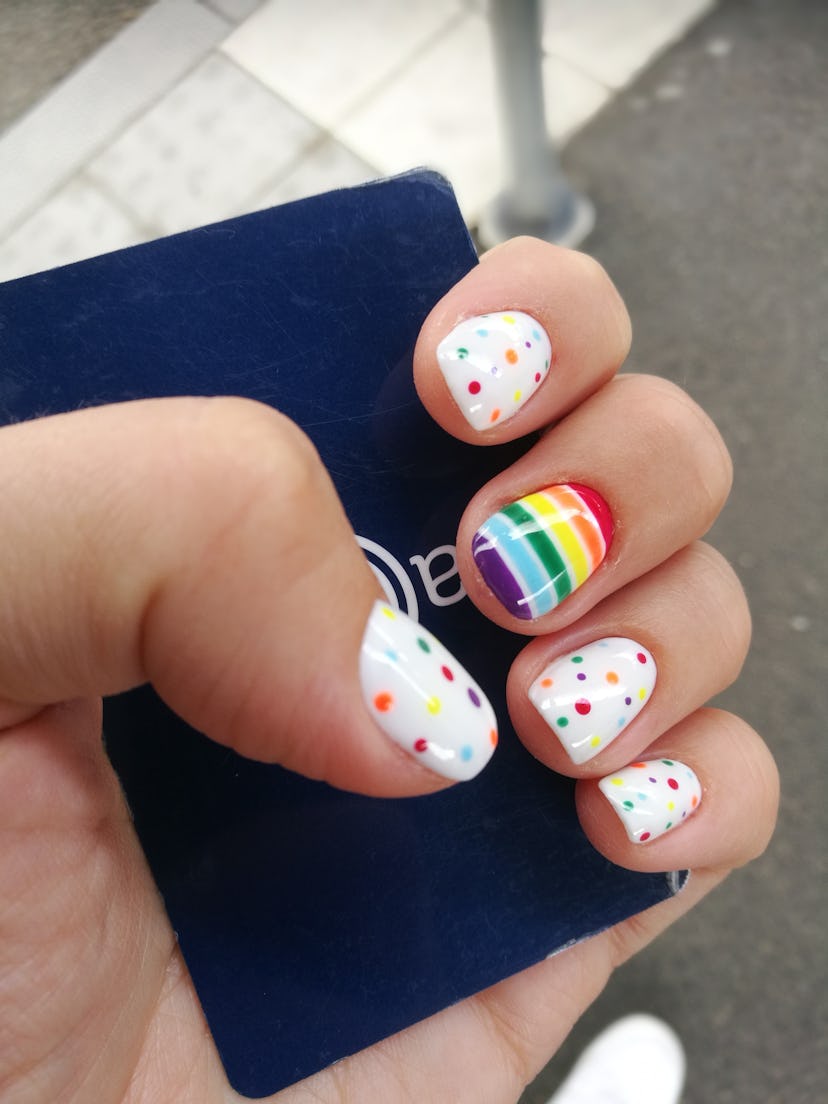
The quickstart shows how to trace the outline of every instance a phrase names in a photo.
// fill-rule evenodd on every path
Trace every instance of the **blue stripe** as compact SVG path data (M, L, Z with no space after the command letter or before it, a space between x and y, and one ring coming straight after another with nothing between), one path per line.
M483 530L523 589L527 604L531 603L533 616L538 616L554 608L557 602L550 577L517 526L504 514L496 513L484 524Z

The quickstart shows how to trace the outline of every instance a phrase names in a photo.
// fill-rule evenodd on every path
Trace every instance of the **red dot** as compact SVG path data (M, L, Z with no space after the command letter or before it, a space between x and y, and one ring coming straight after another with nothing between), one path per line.
M428 747L428 743L426 739L420 738L415 741L414 746L415 751L422 753L426 751Z
M650 837L651 833L649 832L643 832L639 838L641 842L648 840Z
M453 673L450 668L444 665L441 668L442 673L448 681L453 681L454 677Z
M587 715L591 710L591 703L585 699L579 699L575 704L575 709L578 714L583 715Z
M534 377L535 381L536 382L540 382L541 378L541 374L540 372L536 372Z
M473 379L468 385L468 390L470 394L475 395L479 393L481 389L481 385L479 381Z
M668 786L672 789L676 791L679 787L679 783L673 778L671 777L667 779Z
M640 651L637 655L637 659L639 663L643 664L647 664L647 657Z

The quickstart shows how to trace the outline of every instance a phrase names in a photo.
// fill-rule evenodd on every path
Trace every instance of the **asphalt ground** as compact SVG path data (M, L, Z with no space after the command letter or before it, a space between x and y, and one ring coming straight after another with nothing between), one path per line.
M615 1017L643 1008L664 1016L679 1031L688 1052L689 1072L684 1104L814 1104L825 1099L828 1073L828 941L826 927L828 804L825 799L828 644L826 597L826 375L828 368L828 6L820 0L727 0L593 121L565 150L565 167L598 205L598 225L585 247L604 263L623 292L634 322L635 340L628 368L663 375L678 382L714 416L734 456L736 480L731 502L709 538L738 566L754 615L755 643L740 681L716 702L746 717L768 740L782 769L783 799L779 828L766 856L734 876L699 908L618 973L542 1077L524 1095L524 1104L542 1104L584 1044ZM147 4L120 0L5 0L0 7L0 129L7 125Z
M565 167L597 204L599 224L584 247L604 263L626 298L636 334L628 369L666 376L681 385L715 418L733 455L736 475L732 498L709 538L736 565L748 593L754 620L754 645L739 682L716 703L747 718L769 741L781 769L783 796L779 828L766 856L732 878L689 916L619 972L539 1082L525 1093L524 1104L540 1104L587 1041L603 1026L624 1013L647 1009L663 1016L679 1031L688 1052L688 1084L682 1104L815 1104L828 1098L828 940L826 936L828 717L828 610L826 603L828 296L828 6L820 0L732 0L725 2L592 122L565 150Z

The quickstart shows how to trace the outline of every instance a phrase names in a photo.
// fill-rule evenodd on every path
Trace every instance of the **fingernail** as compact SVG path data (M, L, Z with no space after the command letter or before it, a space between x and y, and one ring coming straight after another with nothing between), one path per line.
M452 396L468 422L476 430L485 430L512 417L536 391L548 373L551 361L551 343L542 326L528 314L518 311L490 313L466 319L451 331L437 347L437 360Z
M603 560L612 540L613 526L608 505L597 492L579 484L562 484L548 487L505 506L484 523L474 536L472 543L473 558L485 582L509 613L524 620L535 619L549 612L586 581Z
M465 781L476 776L490 760L497 742L497 724L494 712L481 688L443 645L417 622L379 600L373 606L363 639L360 660L360 675L364 699L377 724L392 740L433 771L453 780Z
M586 762L605 749L641 711L651 696L656 680L656 666L652 654L639 643L627 638L612 637L595 641L557 659L544 669L529 688L529 698L560 742L572 761L577 764Z
M599 788L609 801L622 822L630 840L636 844L655 839L684 822L699 806L702 794L701 784L695 772L683 763L668 759L657 759L633 764L600 780Z

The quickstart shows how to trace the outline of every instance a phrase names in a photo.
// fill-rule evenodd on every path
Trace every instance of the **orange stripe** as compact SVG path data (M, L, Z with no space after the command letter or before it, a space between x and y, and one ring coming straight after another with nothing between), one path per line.
M594 516L578 494L567 485L557 485L545 489L543 493L553 497L558 504L573 515L568 519L570 525L589 554L593 571L601 563L606 551L605 541L596 520L587 520Z

